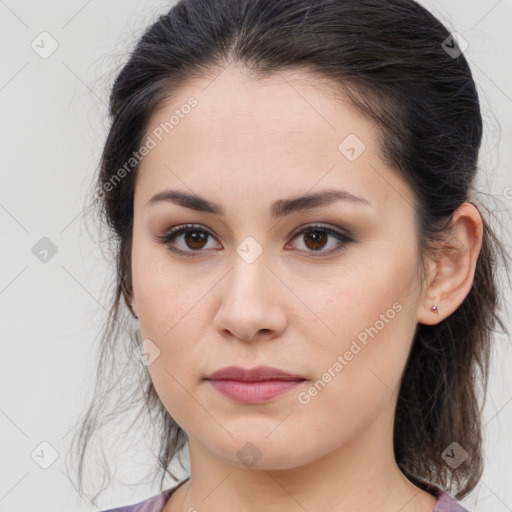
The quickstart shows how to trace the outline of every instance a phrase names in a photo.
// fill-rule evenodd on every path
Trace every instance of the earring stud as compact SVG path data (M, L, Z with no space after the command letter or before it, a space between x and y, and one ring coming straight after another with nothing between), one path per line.
M431 311L438 314L439 312L437 304L433 306L432 306L431 310L433 310Z

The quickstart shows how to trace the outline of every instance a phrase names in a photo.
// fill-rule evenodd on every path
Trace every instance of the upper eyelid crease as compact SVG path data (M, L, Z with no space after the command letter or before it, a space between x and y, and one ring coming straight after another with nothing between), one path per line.
M296 212L326 206L338 200L344 200L356 204L373 206L368 200L345 191L336 189L331 189L320 192L274 202L271 208L271 214L274 219L278 219ZM165 190L155 195L146 203L145 208L158 202L170 202L193 210L206 212L221 216L225 215L223 207L209 200L197 195L177 190Z
M335 238L339 241L340 245L336 248L326 251L319 251L316 256L313 252L305 251L310 255L306 256L313 259L318 259L331 256L342 252L348 244L356 242L356 240L352 235L341 228L337 227L330 227L326 226L321 223L315 223L304 226L300 226L290 235L294 239L307 232L322 231L326 232L330 237ZM164 235L157 235L155 238L158 243L165 245L169 244L170 240L182 235L188 231L202 231L208 234L212 238L216 239L215 235L207 228L199 224L183 224L175 226ZM197 252L197 258L202 251L184 251L180 249L170 247L171 252L178 253L190 257L194 257L194 252Z

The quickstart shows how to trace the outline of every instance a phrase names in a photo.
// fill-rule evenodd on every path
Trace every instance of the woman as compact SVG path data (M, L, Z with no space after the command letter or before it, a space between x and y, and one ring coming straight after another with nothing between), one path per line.
M483 129L478 96L462 46L433 15L412 0L292 0L182 0L147 29L115 81L110 98L111 127L103 152L97 190L100 211L116 239L117 288L100 360L100 375L118 367L108 360L122 342L121 297L138 323L130 347L132 374L141 368L143 410L161 436L159 462L163 481L172 460L188 448L191 477L136 505L114 509L119 512L251 510L393 511L412 512L465 511L458 501L476 487L483 470L481 423L477 386L486 383L491 336L496 323L503 325L497 314L497 257L506 253L479 209L473 186ZM82 426L79 439L83 456L103 403L94 401Z

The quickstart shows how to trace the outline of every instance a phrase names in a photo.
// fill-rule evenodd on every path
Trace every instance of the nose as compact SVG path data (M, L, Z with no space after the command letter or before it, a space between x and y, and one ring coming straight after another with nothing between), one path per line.
M270 339L280 336L286 328L287 319L283 294L289 292L272 270L267 265L266 259L262 255L250 264L236 254L233 267L222 281L222 287L220 303L214 319L214 327L223 337L232 337L247 341L264 338Z

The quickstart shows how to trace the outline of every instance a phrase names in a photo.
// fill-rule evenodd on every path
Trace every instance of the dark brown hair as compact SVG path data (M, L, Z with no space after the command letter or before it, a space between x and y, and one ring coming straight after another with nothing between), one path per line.
M142 341L130 314L133 202L137 164L120 179L118 172L141 146L150 116L183 85L198 77L214 76L231 62L243 65L255 80L283 70L306 69L347 96L360 113L379 127L381 152L385 161L413 188L416 209L417 241L422 259L434 253L436 244L449 238L451 214L464 202L471 201L482 212L487 207L479 202L474 185L483 126L478 95L467 60L445 26L428 11L412 0L182 0L148 27L115 80L110 96L110 129L102 153L95 197L100 223L108 228L111 256L116 263L113 299L101 339L96 386L91 403L76 435L79 457L78 481L81 491L86 451L92 448L92 438L101 425L134 410L136 421L145 421L150 433L156 433L159 448L157 469L161 474L161 486L167 473L175 479L169 465L186 444L187 436L163 408L146 369L133 354ZM394 452L399 467L412 482L428 491L433 483L461 499L477 485L483 471L481 397L485 400L492 335L498 323L506 331L497 311L501 300L496 282L500 256L508 275L508 255L484 215L484 237L471 290L457 311L434 326L418 324L399 393L394 428ZM456 470L446 463L441 453L455 441L470 455ZM109 399L114 403L111 417L105 414ZM125 366L119 365L124 348Z

